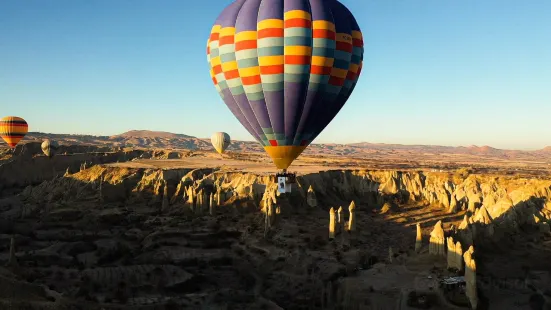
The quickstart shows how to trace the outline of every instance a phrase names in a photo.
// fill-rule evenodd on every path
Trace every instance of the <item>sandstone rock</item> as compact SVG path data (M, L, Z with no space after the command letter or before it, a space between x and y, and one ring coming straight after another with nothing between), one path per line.
M455 243L452 237L449 237L446 239L447 243L447 268L454 268L455 266L455 256L453 255L455 251Z
M335 237L336 226L335 217L335 211L333 207L332 207L329 212L329 239L334 239Z
M389 202L385 202L380 212L381 214L385 214L389 212L393 212L397 210L397 206Z
M450 206L448 209L448 213L453 214L457 213L459 210L459 205L455 196L456 195L452 195L451 197Z
M488 212L492 219L493 218L497 218L512 208L513 204L512 200L508 197L503 197L498 200L494 205L488 206L487 207Z
M430 235L429 253L435 255L444 256L446 255L445 250L445 239L444 241L445 236L441 221L438 221L435 225L433 230Z
M447 267L450 268L454 269L461 270L463 269L462 264L463 266L463 253L461 244L458 240L456 243L452 237L448 237L447 240Z
M355 211L356 207L354 202L353 200L349 206L349 214L348 231L353 232L356 230L356 220L355 215L356 217Z
M209 195L209 213L212 217L214 214L214 200L213 198L214 194L212 193L210 194Z
M469 222L468 216L466 214L464 219L460 225L457 232L457 236L461 242L464 246L468 246L473 245L475 235L473 231L474 226L472 226Z
M310 185L307 192L307 202L308 206L313 207L317 207L318 205L315 193L311 185Z
M460 271L464 270L463 269L463 255L462 244L458 241L457 240L455 247L455 268L456 268Z
M221 189L219 188L217 188L216 197L216 205L219 206L221 205L221 201L222 197L220 196L222 196ZM263 199L264 201L264 197L263 195Z
M343 232L344 230L344 223L343 210L342 206L339 206L339 208L337 211L337 217L336 232L337 234Z
M397 177L397 173L386 180L386 182L382 183L379 190L380 192L386 194L390 194L390 195L398 193L399 189L399 187Z
M463 254L465 265L465 272L466 290L466 294L470 302L472 309L477 309L478 303L477 289L476 276L476 263L474 257L474 247L470 246L468 250Z
M163 191L163 195L161 209L162 212L166 212L168 210L169 206L168 186L167 182L164 182Z
M492 221L490 216L485 206L483 206L478 209L478 213L474 215L474 222L478 222L486 225L491 224Z
M190 210L193 212L195 212L196 208L196 197L194 189L192 186L188 186L186 191L186 195L187 199L185 203L185 206Z
M274 199L272 199L269 195L268 197L264 202L264 210L265 210L268 221L268 227L270 227L274 224L275 224L277 213L277 207L275 204Z
M466 229L468 228L470 223L470 219L469 219L468 215L465 215L463 220L458 227L459 230Z
M196 199L197 197L195 208L196 206L195 212L199 214L204 210L204 196L203 189L201 189L196 195Z
M472 213L474 213L477 207L481 205L481 198L478 196L474 196L474 199L472 200L469 199L468 204L468 209L466 209Z
M421 228L420 223L417 223L416 226L416 237L415 248L415 252L419 252L422 246L422 232Z

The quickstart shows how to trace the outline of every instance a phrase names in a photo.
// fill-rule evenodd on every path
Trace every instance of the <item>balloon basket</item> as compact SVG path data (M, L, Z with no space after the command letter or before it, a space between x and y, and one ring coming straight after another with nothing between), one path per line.
M296 183L296 174L284 172L280 173L277 173L274 178L274 180L278 185L278 192L281 193L290 193L291 191L291 187L293 183Z

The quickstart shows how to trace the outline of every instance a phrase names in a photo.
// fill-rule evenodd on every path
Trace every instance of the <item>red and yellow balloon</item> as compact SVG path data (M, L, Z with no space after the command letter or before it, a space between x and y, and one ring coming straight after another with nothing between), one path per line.
M15 116L7 116L0 119L0 135L2 138L8 145L13 150L16 146L24 137L28 132L28 124L23 118Z

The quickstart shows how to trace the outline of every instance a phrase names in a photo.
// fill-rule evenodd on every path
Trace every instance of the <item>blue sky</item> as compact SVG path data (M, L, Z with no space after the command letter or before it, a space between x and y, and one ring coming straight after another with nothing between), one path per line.
M366 45L362 75L352 96L339 114L315 142L368 142L453 145L489 145L502 148L535 149L551 144L551 0L341 0L355 15L363 32ZM185 1L181 0L12 0L0 1L0 114L25 117L33 131L111 135L134 129L159 130L208 137L213 131L227 131L234 139L253 140L221 101L210 80L205 52L206 41L215 18L230 0Z

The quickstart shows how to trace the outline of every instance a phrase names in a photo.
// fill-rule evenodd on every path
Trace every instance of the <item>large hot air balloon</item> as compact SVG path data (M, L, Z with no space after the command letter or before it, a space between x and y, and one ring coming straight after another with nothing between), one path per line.
M41 145L41 148L43 152L47 157L52 158L55 154L59 145L58 144L56 141L52 141L48 139L47 139L43 141Z
M227 133L223 132L215 132L211 137L211 141L213 146L215 149L219 154L223 154L231 142L230 136Z
M27 134L28 130L28 125L26 121L22 118L14 116L8 116L0 119L0 135L4 141L8 144L11 149L14 149L23 137Z
M352 93L361 70L363 57L363 38L357 22L349 10L337 0L236 0L224 9L215 22L207 44L207 58L211 68L210 73L215 86L226 105L248 131L264 148L275 164L286 176L286 169L322 131L338 113Z

